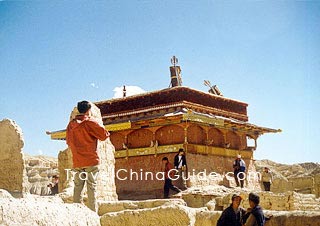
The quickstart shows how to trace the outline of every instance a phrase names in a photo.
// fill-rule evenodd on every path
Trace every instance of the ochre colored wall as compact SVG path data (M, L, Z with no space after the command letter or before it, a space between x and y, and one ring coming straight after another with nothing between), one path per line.
M126 145L130 148L138 148L149 147L153 138L153 134L150 130L144 129L139 129L130 133L127 138L128 140L128 144Z
M206 140L206 134L203 128L197 125L192 125L187 128L187 137L188 143L197 144L204 144Z
M214 172L222 174L226 172L232 171L232 163L238 153L243 154L248 165L253 152L241 150L246 148L246 136L243 134L238 134L232 131L226 131L222 129L190 123L181 123L162 126L137 129L111 133L111 139L117 151L116 166L115 172L122 169L128 172L119 171L120 179L130 175L130 169L134 172L138 173L138 181L136 178L123 180L116 179L117 192L120 199L139 199L162 198L164 181L160 181L155 178L151 179L145 179L145 172L152 172L154 178L157 172L161 172L161 159L166 155L172 163L175 155L179 148L172 149L173 146L178 145L185 148L187 155L188 167L190 173L193 169L197 172L205 170L209 173ZM230 148L225 148L225 143L230 143ZM142 172L142 180L140 174Z
M123 149L123 145L125 142L125 135L124 135L120 132L111 132L110 139L115 148L115 150L119 150Z
M223 135L221 131L215 128L210 128L208 132L208 139L207 143L209 146L224 147L225 143Z
M164 145L173 144L184 143L184 128L178 125L169 125L167 126L162 127L156 131L156 140L158 141L159 145Z
M163 198L163 189L164 181L156 179L155 174L158 172L162 172L162 158L166 156L173 165L175 153L167 153L156 155L138 156L126 158L116 158L115 172L119 171L118 176L123 179L125 176L129 177L125 180L118 180L116 174L116 188L119 199L130 199L134 200L139 199ZM232 165L235 157L227 157L212 155L205 155L201 154L187 153L186 155L188 167L188 171L197 173L206 170L208 174L212 172L223 174L233 170ZM134 172L138 172L138 181L134 175L133 180L129 180L130 174L130 169ZM145 178L145 172L152 172L154 177L152 181L148 174L147 181ZM249 168L250 160L245 158L245 162ZM140 171L144 174L141 181ZM119 170L124 169L128 171L126 172Z
M240 144L240 138L235 132L229 131L228 131L226 135L226 143L230 143L230 148L237 149L239 149L241 145Z
M155 173L162 172L162 158L166 156L173 165L173 160L176 153L168 153L166 154L160 154L156 156L154 155L143 156L129 157L128 159L124 158L120 158L116 159L115 170L116 174L119 171L119 177L121 179L127 176L128 178L127 180L118 180L116 175L116 185L117 193L120 199L138 199L159 198L163 198L163 189L164 181L158 180L155 177ZM133 181L129 179L130 175L130 169L134 172L140 173L141 169L145 172L153 172L154 179L152 181L149 176L147 181L143 178L142 180L136 180L136 177L133 177ZM120 169L125 169L129 172L120 171Z

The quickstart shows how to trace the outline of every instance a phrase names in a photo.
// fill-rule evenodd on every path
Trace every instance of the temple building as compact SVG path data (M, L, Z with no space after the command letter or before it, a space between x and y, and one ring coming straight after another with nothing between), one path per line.
M96 106L100 109L105 127L111 132L110 139L115 148L116 168L117 175L116 182L117 193L120 199L137 199L162 198L163 182L150 175L146 175L145 172L151 172L156 173L161 171L161 159L165 156L172 162L179 149L183 148L186 152L188 170L196 172L202 171L224 173L232 170L232 162L240 153L249 168L253 165L253 154L257 147L257 138L264 133L276 133L282 131L259 126L249 123L247 111L248 104L222 96L220 90L215 86L211 86L209 82L204 82L211 87L208 93L182 86L181 69L177 65L177 60L173 57L173 66L170 67L171 87L165 89L127 97L125 87L122 98L113 99L95 102ZM65 131L58 131L51 134L51 139L65 139ZM247 145L250 138L252 142L252 146Z

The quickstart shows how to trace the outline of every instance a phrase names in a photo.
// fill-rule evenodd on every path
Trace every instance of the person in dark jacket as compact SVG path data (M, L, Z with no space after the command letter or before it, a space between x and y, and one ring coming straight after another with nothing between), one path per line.
M174 166L178 171L179 178L178 179L176 182L176 184L180 189L184 190L187 188L187 184L185 178L186 180L187 170L187 163L185 155L185 152L183 148L180 148L177 154L175 155L174 160Z
M232 204L223 211L220 217L217 222L217 226L242 226L241 221L243 214L244 216L245 211L240 205L242 198L240 195L236 194L235 193L232 197Z
M237 187L241 186L242 189L244 186L244 174L246 170L246 165L244 161L241 157L241 155L237 155L237 157L234 161L233 163L234 175L235 180Z
M51 195L55 195L58 194L58 189L59 177L58 175L54 175L52 178L52 183L51 183L47 186L49 187L51 191Z
M187 165L185 154L185 152L183 148L180 148L177 154L175 155L174 160L174 165L176 169L183 168L185 168Z
M250 193L249 196L249 203L251 211L249 214L249 216L244 225L245 226L264 226L265 224L266 219L265 219L263 211L260 205L259 206L260 201L260 197L256 194L254 193Z

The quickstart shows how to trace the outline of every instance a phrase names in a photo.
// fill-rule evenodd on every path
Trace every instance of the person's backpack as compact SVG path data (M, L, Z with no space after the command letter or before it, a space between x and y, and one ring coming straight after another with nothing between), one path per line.
M239 162L240 168L240 172L245 172L246 168L246 164L245 164L244 160L241 159Z

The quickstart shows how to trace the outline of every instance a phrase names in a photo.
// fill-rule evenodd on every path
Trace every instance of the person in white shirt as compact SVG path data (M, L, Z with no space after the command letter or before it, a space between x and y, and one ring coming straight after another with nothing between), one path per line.
M270 191L270 188L272 183L273 177L268 167L265 167L264 170L261 175L261 180L264 186L265 191Z

